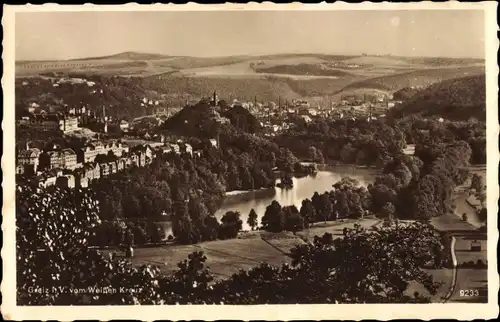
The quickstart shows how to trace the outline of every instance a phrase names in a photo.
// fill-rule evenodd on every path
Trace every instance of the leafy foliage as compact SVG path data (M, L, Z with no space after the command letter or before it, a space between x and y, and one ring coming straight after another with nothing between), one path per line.
M92 228L98 224L98 204L88 191L51 189L34 191L29 188L19 187L17 222L18 303L30 305L113 304L197 304L208 303L221 304L322 303L378 303L427 302L428 298L407 296L404 292L410 282L416 281L424 285L433 295L438 285L421 268L438 265L443 248L438 234L428 225L419 223L407 224L396 223L369 233L358 226L353 230L346 229L342 238L335 239L329 234L315 238L314 243L298 246L291 251L292 265L284 264L281 268L265 264L246 271L241 271L226 280L216 281L206 264L207 258L200 252L194 253L178 265L178 269L171 276L160 275L158 268L150 266L135 268L126 260L103 256L97 251L88 247L88 240ZM237 220L238 214L229 214L223 224L235 223L241 225ZM285 212L297 213L296 209L289 208ZM119 291L102 292L106 289Z
M276 137L274 141L281 147L289 148L297 157L304 159L312 159L318 162L339 162L347 164L372 165L382 166L389 161L392 155L397 154L406 145L402 131L397 127L392 127L381 121L351 120L342 119L331 121L319 120L306 124L298 125L292 130Z
M17 279L18 303L32 305L117 304L151 304L160 303L160 299L155 290L159 269L149 266L135 268L128 262L121 260L114 261L101 255L97 250L89 248L89 240L92 236L92 229L99 224L98 205L90 192L81 190L63 190L55 188L45 191L32 189L28 187L17 187L17 229L16 233L17 243ZM108 291L115 288L116 292Z

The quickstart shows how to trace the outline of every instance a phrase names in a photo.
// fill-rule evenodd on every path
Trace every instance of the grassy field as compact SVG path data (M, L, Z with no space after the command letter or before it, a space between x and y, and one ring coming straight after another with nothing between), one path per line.
M291 233L281 233L277 234L264 232L252 232L244 233L238 239L222 240L201 243L194 245L169 245L151 248L136 248L132 262L136 265L151 264L158 265L163 272L167 273L176 269L178 263L187 258L190 253L197 251L203 251L207 257L207 264L215 275L222 277L229 277L240 269L246 269L257 266L264 261L277 266L290 260L286 254L295 246L304 243L303 237L307 240L319 235L329 232L340 238L344 227L352 227L355 223L351 221L346 223L334 222L321 223L311 229L300 232L295 236ZM366 219L358 223L367 228L378 221L371 219Z
M310 229L294 234L289 232L275 233L262 232L258 231L242 233L238 239L205 242L194 245L172 245L150 248L136 248L132 263L136 265L151 264L159 266L163 273L171 273L177 269L177 263L185 260L190 253L202 250L207 258L207 265L217 279L225 279L242 269L246 270L265 262L277 266L291 261L287 255L292 247L305 243L304 239L311 241L314 236L320 236L327 232L332 233L335 238L341 238L344 227L353 227L355 221L347 221L345 222L336 222L318 223ZM436 295L430 295L422 285L411 282L406 293L410 295L418 292L423 295L430 296L433 302L440 302L450 289L452 282L452 270L446 269L428 270L435 280L443 283ZM365 219L357 222L368 229L379 221L373 219Z
M279 265L288 261L288 257L282 252L273 247L259 237L239 239L206 242L194 245L181 246L179 245L155 247L156 248L137 248L131 262L136 265L149 264L158 265L163 273L168 273L174 271L177 267L177 263L187 259L188 255L197 251L203 251L207 259L207 265L215 275L221 278L225 278L229 277L240 269L248 269L257 266L263 262Z

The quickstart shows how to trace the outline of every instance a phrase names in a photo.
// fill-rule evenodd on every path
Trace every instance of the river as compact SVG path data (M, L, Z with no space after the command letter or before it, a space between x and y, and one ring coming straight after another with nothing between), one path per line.
M322 193L333 189L332 185L340 180L344 177L350 177L359 181L360 185L366 186L374 180L377 170L369 168L360 168L345 166L322 166L315 176L307 176L293 179L294 186L290 189L282 189L277 187L252 191L235 191L227 192L221 208L214 214L220 220L227 211L237 211L241 213L241 219L243 222L243 230L250 230L247 220L249 213L252 208L257 212L259 224L267 206L274 200L278 201L283 206L295 205L300 210L302 200L313 197L314 192ZM171 222L162 222L166 235L172 234L171 226Z
M315 176L309 176L298 178L293 178L293 189L282 189L277 187L249 192L228 192L221 208L215 214L219 220L228 211L236 211L241 212L244 230L249 230L250 228L247 223L248 215L252 208L256 211L260 221L265 212L266 208L272 201L276 200L283 206L295 205L299 210L304 199L312 197L315 192L321 193L332 190L332 185L340 180L344 177L350 177L359 181L360 185L366 186L374 180L376 170L368 168L343 167L331 167L318 172Z

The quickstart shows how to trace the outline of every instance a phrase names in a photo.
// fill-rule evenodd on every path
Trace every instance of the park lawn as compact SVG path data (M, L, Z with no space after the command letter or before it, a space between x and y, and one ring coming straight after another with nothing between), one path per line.
M305 244L305 241L300 238L296 237L286 237L284 238L277 238L265 239L266 242L280 251L286 254L289 254L291 249L299 245Z
M163 273L171 273L177 269L177 264L187 258L189 254L198 251L202 251L207 258L207 265L215 275L221 278L226 278L237 272L241 269L248 269L259 265L264 262L274 265L279 265L290 260L285 254L259 238L249 238L245 239L241 239L221 240L201 243L194 245L178 245L164 246L149 248L136 248L134 251L134 257L130 259L135 266L147 264L157 265Z
M353 228L356 223L367 229L370 229L372 225L376 224L379 220L368 218L358 220L347 220L343 222L339 221L331 221L316 223L308 229L295 234L305 240L311 241L316 236L322 236L326 233L331 233L335 238L339 238L343 236L343 228Z
M170 273L176 270L178 263L188 258L188 255L196 251L201 250L195 245L167 245L165 246L160 246L139 248L134 248L134 256L130 260L134 266L139 266L147 264L158 266L163 273Z
M429 269L425 271L432 275L435 282L442 282L442 284L435 295L431 295L425 288L422 284L415 282L410 283L405 293L408 295L413 295L416 291L421 295L425 296L430 297L432 303L437 303L442 302L444 298L450 290L452 284L453 276L453 269Z
M176 270L179 262L187 259L188 255L196 251L203 251L207 259L207 265L215 275L225 279L241 269L249 269L257 266L264 262L272 265L279 266L284 263L290 263L290 258L286 255L294 246L304 243L302 239L309 240L316 236L320 236L327 232L331 233L340 238L344 227L353 227L354 221L345 222L335 221L334 222L320 223L305 231L298 232L296 237L291 233L270 233L264 232L244 234L244 238L204 242L193 245L171 245L146 248L135 248L134 257L130 259L135 266L150 264L158 266L163 273L170 273ZM372 219L365 219L357 222L368 228L378 221Z
M468 223L464 221L460 218L454 214L447 213L440 216L431 218L430 221L431 225L438 231L470 231L476 229L475 227Z
M485 303L488 301L487 280L487 269L460 269L460 267L457 271L457 283L453 293L449 301L450 302L473 303ZM479 296L463 296L467 293L474 295L476 289L479 293ZM467 291L463 292L461 297L461 291Z

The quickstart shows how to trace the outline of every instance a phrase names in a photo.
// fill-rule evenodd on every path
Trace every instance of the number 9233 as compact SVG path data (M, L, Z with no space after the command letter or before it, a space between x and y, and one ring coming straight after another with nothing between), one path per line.
M475 289L468 289L466 290L460 290L460 297L475 297L479 296L479 290Z

